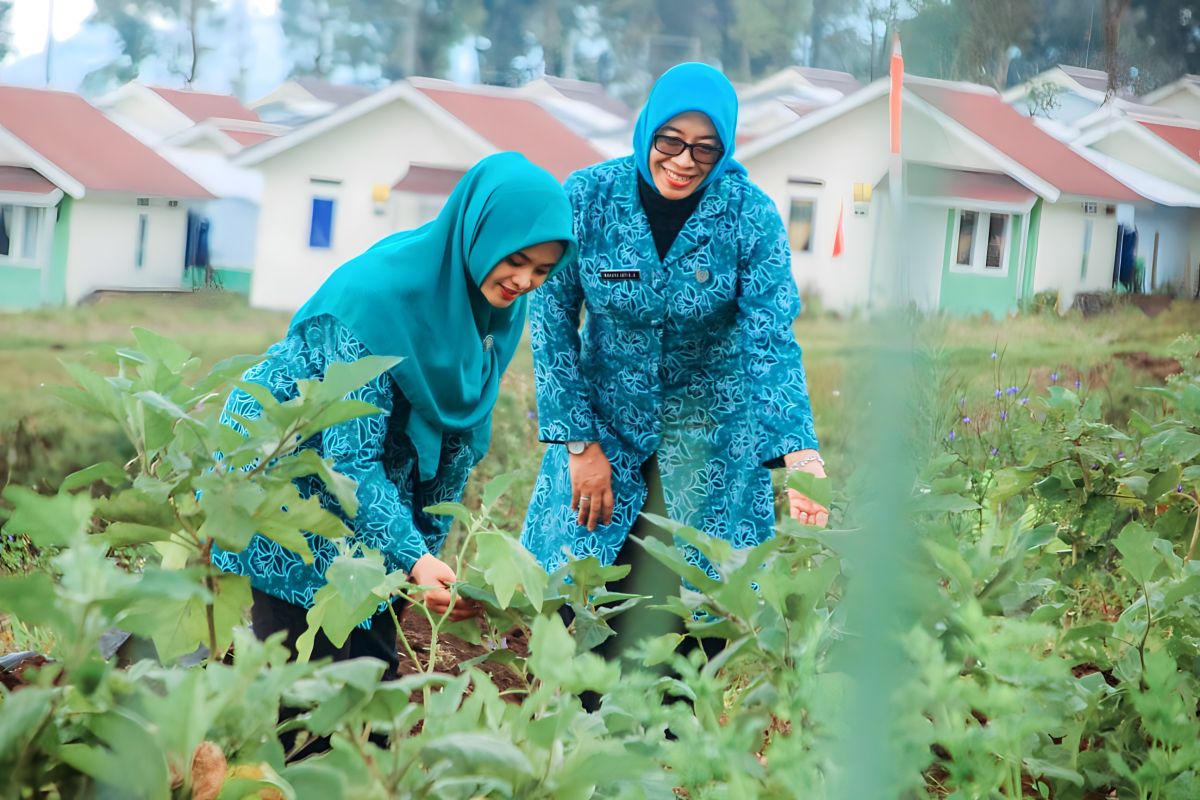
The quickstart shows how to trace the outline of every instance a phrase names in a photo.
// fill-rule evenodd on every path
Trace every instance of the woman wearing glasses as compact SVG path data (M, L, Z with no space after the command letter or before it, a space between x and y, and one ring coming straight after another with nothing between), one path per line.
M633 155L575 172L566 183L580 249L578 259L552 277L530 307L540 438L548 443L521 539L549 572L565 563L567 551L577 557L596 556L603 564L636 561L624 590L660 596L678 587L626 537L664 534L637 516L641 510L667 516L746 549L773 535L774 519L770 469L784 466L824 476L799 349L790 327L800 309L784 226L773 202L733 159L737 95L722 73L702 64L681 64L657 81L635 125ZM828 510L796 492L790 493L791 515L804 524L825 525ZM686 558L717 575L697 552L685 547ZM622 641L658 632L648 623Z

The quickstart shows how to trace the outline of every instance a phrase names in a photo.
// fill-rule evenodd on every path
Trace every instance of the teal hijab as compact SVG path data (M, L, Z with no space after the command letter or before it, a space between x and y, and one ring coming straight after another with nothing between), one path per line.
M641 175L654 190L658 191L649 170L649 158L655 133L665 124L679 114L692 111L703 113L711 120L724 150L721 160L715 164L699 188L704 188L728 171L746 173L745 168L733 159L735 146L738 109L737 93L729 80L718 70L706 64L690 62L676 65L664 73L655 83L635 125L633 141L636 164Z
M503 310L489 305L479 288L493 267L515 251L547 241L562 241L565 250L555 268L572 260L576 250L570 204L556 178L518 153L501 153L484 158L461 178L437 218L420 228L391 235L337 269L292 319L292 327L319 315L332 315L353 331L373 354L403 357L389 373L412 407L406 431L416 449L421 479L433 479L440 463L443 435L453 432L463 436L480 457L486 452L490 440L491 416L502 376L522 337L529 295L523 295Z

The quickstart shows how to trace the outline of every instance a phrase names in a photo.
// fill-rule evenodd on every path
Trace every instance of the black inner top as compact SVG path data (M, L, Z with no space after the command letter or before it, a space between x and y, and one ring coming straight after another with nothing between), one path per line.
M704 189L697 190L687 197L676 200L664 198L645 179L639 170L638 175L638 190L641 203L649 223L659 258L663 260L680 232L703 197Z

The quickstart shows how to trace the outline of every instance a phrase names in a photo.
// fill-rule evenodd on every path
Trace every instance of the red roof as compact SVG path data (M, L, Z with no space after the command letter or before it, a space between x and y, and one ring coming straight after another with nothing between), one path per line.
M1195 161L1200 162L1200 129L1188 127L1166 124L1142 122L1143 126Z
M7 86L0 86L0 125L49 162L91 191L118 192L147 196L208 198L210 194L79 96L64 92Z
M46 195L54 192L57 188L54 184L32 169L14 166L0 166L0 191L37 195Z
M403 178L392 187L393 191L448 197L458 182L465 173L465 169L432 166L428 165L412 164Z
M605 160L605 156L536 103L523 97L502 95L499 91L479 92L417 86L416 88L500 150L520 152L535 163L549 171L561 180L573 171Z
M257 114L243 105L236 97L188 90L179 90L156 87L148 87L196 123L215 117L220 118L253 121L259 121Z
M244 147L249 147L267 140L275 138L276 134L260 132L236 130L221 128L221 132L236 142Z
M1031 119L1005 103L997 93L987 90L957 88L948 84L906 80L905 87L919 98L929 103L996 149L1066 194L1122 201L1140 201L1141 197L1034 124Z
M979 201L1022 206L1033 202L1037 197L1034 193L1008 176L1003 174L941 168L920 164L910 164L906 172L906 188L910 195L933 198L965 198Z

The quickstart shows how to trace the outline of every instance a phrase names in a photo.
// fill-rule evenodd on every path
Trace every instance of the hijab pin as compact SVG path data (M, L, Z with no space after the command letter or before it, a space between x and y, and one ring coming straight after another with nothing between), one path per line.
M707 270L703 269L696 269L695 276L696 280L700 283L704 283L708 281L710 274Z
M489 334L484 337L482 341L483 350L485 353L490 351L493 348L494 340L493 335Z

